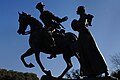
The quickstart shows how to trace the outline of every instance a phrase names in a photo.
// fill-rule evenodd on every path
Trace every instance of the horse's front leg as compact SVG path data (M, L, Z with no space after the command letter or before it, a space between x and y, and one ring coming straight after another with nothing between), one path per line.
M31 63L27 64L24 58L29 56L33 54L33 52L31 48L30 48L21 56L21 60L25 66L26 67L28 67L31 68L35 66Z
M49 71L45 70L45 69L40 60L39 54L40 56L40 51L36 51L38 52L35 52L35 57L38 64L42 70L45 74L51 76L51 73L49 69Z
M63 57L67 65L66 69L65 69L61 75L60 74L59 78L62 78L71 67L73 66L71 62L71 58L70 60L71 57L66 56L68 55L63 55Z

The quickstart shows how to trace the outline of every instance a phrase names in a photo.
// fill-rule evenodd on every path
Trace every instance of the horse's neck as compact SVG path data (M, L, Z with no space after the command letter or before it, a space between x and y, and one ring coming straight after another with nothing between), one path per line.
M43 28L43 26L41 22L40 22L36 19L32 17L30 19L30 23L29 24L32 32L33 31L38 30Z

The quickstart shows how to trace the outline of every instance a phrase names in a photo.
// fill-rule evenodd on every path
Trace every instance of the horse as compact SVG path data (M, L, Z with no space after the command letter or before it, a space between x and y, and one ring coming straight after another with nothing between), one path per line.
M67 65L67 66L60 76L57 77L62 78L71 67L72 67L71 58L72 57L74 56L79 60L80 57L79 56L77 52L76 52L74 47L73 46L77 40L77 36L74 34L70 32L65 32L65 36L54 36L55 42L56 42L56 46L53 48L54 47L50 47L50 43L49 39L50 37L48 31L44 30L42 23L35 18L28 14L24 12L20 13L18 11L19 17L18 21L19 23L19 28L17 32L19 34L20 34L24 35L29 33L30 34L29 41L30 48L23 54L21 56L21 60L25 66L26 67L31 68L35 66L31 63L26 63L24 58L33 55L31 54L35 54L35 58L38 64L43 72L48 75L50 72L50 70L46 70L42 64L40 60L40 56L39 58L40 52L42 52L48 54L57 54L55 55L63 54L63 58L65 61ZM30 32L28 32L26 31L28 24L30 27Z

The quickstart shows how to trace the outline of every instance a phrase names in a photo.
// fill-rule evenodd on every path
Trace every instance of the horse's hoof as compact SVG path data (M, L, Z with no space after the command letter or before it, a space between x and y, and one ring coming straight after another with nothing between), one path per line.
M29 65L29 68L35 67L31 62Z
M49 71L44 71L47 76L52 76L50 69Z

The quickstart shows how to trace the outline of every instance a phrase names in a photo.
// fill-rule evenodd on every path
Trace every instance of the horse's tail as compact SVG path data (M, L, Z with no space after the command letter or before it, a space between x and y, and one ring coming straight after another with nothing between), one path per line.
M78 37L73 33L69 32L68 31L65 35L67 39L67 44L68 42L69 48L73 51L71 52L76 53L77 49L77 41Z

